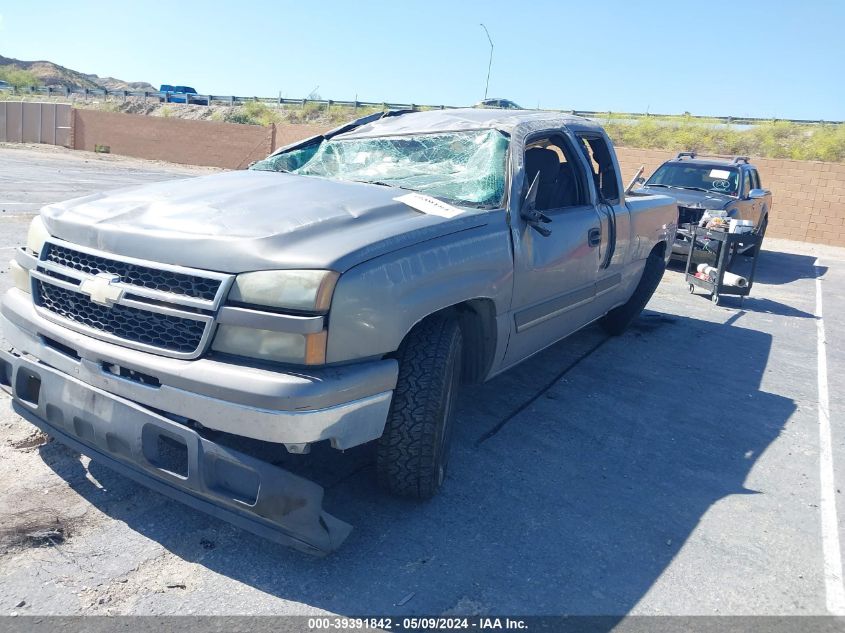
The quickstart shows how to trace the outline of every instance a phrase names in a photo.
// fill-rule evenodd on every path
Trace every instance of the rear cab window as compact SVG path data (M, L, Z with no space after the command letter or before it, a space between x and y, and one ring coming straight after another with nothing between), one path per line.
M620 195L617 176L611 151L603 137L591 134L578 134L577 136L583 152L592 170L596 190L605 201L611 204L619 203Z

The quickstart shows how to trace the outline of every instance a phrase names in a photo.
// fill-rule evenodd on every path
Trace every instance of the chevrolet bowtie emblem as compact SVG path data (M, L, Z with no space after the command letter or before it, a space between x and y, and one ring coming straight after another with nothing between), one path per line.
M109 307L120 301L124 294L124 290L114 284L120 281L120 276L109 273L98 273L95 277L84 280L80 285L81 292L88 295L92 302Z

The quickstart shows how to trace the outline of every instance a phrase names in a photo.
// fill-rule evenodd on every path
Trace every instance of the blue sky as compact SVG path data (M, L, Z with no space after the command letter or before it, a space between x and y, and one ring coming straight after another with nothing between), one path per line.
M697 114L845 120L845 1L732 0L618 1L481 1L443 0L378 2L288 1L100 0L0 0L0 55L22 59L46 59L77 70L134 81L193 85L201 93L301 97L315 90L324 98L458 105L471 104L483 96L490 47L479 23L486 23L495 45L489 95L511 98L526 107Z

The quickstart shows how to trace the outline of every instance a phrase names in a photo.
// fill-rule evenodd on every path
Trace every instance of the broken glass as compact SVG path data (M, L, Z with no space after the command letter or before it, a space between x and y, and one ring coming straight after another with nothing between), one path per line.
M301 167L313 157L319 146L318 142L310 145L292 150L281 154L272 155L266 159L256 162L249 169L261 171L272 171L291 172Z
M420 192L460 204L483 207L493 207L501 204L505 190L508 137L497 130L472 131L371 138L335 138L273 156L254 165L252 169L292 172L296 174L379 184Z

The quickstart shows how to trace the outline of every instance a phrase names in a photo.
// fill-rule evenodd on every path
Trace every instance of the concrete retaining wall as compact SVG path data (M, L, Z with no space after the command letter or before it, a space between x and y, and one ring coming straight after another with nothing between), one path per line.
M325 126L306 125L272 126L267 127L220 122L190 120L75 109L73 119L73 148L91 151L106 150L112 153L148 159L153 159L185 164L202 165L241 170L254 161L265 157L276 148L326 130Z

